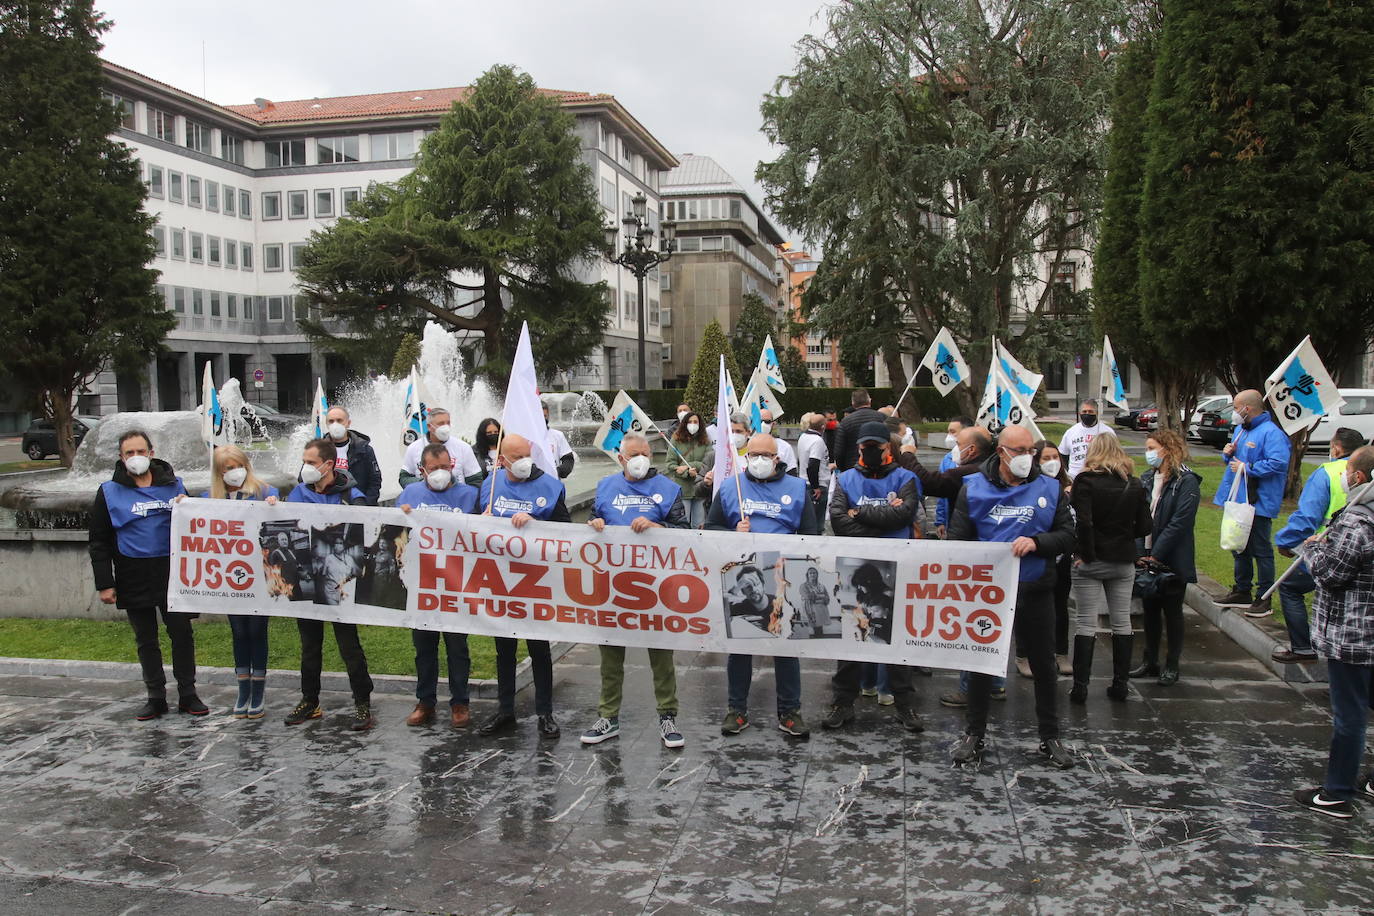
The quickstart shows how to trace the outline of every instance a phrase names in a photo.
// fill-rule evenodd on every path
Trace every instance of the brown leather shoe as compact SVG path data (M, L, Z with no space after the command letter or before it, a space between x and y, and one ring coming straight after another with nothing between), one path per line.
M469 705L453 705L451 708L451 726L454 728L466 728L470 725L471 719Z
M432 724L434 720L434 707L430 705L418 702L414 709L409 715L405 721L406 726L420 726Z

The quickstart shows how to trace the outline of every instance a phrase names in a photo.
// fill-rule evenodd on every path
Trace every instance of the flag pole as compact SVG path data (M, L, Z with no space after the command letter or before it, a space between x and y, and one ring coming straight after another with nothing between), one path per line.
M494 502L494 496L499 468L493 463L491 473L492 483L486 515L491 515ZM498 440L496 448L496 460L499 460L501 456L501 447L504 439L505 425L501 424L498 434Z

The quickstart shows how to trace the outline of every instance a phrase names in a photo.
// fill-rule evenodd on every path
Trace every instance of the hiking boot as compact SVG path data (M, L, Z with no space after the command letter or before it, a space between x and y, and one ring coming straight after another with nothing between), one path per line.
M1290 647L1274 648L1271 654L1272 659L1281 663L1290 664L1304 664L1318 661L1318 657L1315 652L1305 653L1294 652Z
M960 766L978 762L985 748L984 739L980 736L965 733L956 743L951 751L950 758L952 763Z
M482 721L477 730L480 735L488 736L513 730L517 723L516 717L512 711L499 710Z
M465 728L469 727L471 720L470 707L466 704L455 704L451 706L451 713L450 720L452 728Z
M435 711L434 706L423 703L417 703L414 709L405 720L405 725L415 727L433 724Z
M854 719L853 706L835 704L828 707L822 721L822 726L827 729L839 729Z
M1172 686L1178 682L1179 678L1179 670L1177 665L1166 663L1161 670L1158 680L1158 684L1162 686Z
M303 699L285 716L284 723L289 726L301 724L312 719L319 719L322 715L322 710L318 701Z
M721 723L721 734L726 735L737 735L749 726L747 712L732 709L727 711Z
M164 715L169 711L169 707L165 699L149 697L136 713L136 717L137 721L147 721L158 718Z
M784 733L794 737L803 738L809 738L810 731L799 710L791 710L778 715L778 728Z
M537 724L536 731L541 739L555 740L561 736L561 729L555 718L552 714L546 714L537 716Z
M580 740L582 744L593 745L619 736L620 731L617 717L611 718L601 717L596 720L592 727L582 733Z
M1219 607L1230 608L1251 608L1254 603L1251 591L1233 588L1230 592L1213 602Z
M1321 787L1295 791L1294 797L1297 802L1307 808L1333 818L1340 819L1349 819L1353 817L1354 807L1351 801L1327 797Z
M896 719L909 731L916 732L920 732L924 731L924 724L921 717L913 707L906 705L895 706L894 712Z
M178 712L185 713L196 717L200 717L208 715L210 711L207 705L203 703L195 693L181 698L178 703Z
M1061 769L1069 769L1075 766L1073 755L1067 750L1059 739L1053 738L1042 741L1039 746L1039 752L1048 762Z
M370 709L370 702L357 702L355 706L355 711L349 722L349 730L359 732L371 729L376 723Z
M671 714L662 714L659 718L659 726L661 739L665 747L671 749L677 749L685 746L685 738L679 731L675 721L675 716Z
M968 697L966 693L962 691L954 691L940 696L939 701L941 705L953 708L966 708L968 704Z
M1273 613L1271 597L1255 603L1248 609L1243 612L1247 618L1260 619L1271 617Z

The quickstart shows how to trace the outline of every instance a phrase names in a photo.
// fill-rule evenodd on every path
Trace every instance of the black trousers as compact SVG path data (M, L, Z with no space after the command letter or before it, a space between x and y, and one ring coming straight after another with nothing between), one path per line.
M1036 710L1039 733L1042 740L1059 737L1056 706L1057 669L1055 655L1055 619L1054 592L1052 588L1029 589L1023 584L1017 597L1014 628L1016 644L1025 650L1033 674ZM970 674L969 684L966 733L980 737L985 734L991 695L992 678L989 674Z
M196 669L194 639L191 623L192 615L168 612L165 607L126 608L126 613L134 633L137 652L148 697L158 699L166 699L166 677L159 640L158 623L159 611L171 642L173 673L177 684L179 697L185 698L196 695Z
M332 626L336 643L347 671L352 695L355 703L369 703L374 684L368 670L366 657L355 624L334 622ZM324 621L309 619L297 619L301 645L301 684L302 698L317 703L320 696L324 631Z
M1145 648L1144 657L1147 662L1157 662L1162 633L1167 633L1167 646L1166 665L1177 667L1181 653L1184 632L1182 607L1185 595L1185 589L1179 589L1176 593L1163 597L1142 597L1143 612L1143 627L1145 635Z
M837 662L836 670L832 678L832 703L838 706L852 706L860 694L862 670L865 662L842 660ZM908 666L888 664L887 668L889 688L894 698L894 705L901 707L911 707L915 700L912 668Z
M535 707L537 715L553 715L552 693L553 681L550 643L542 640L526 640L535 690ZM501 711L513 713L515 708L516 682L516 656L518 640L514 638L496 637L495 641L499 707Z
M1072 569L1073 559L1072 554L1067 553L1060 556L1056 562L1056 580L1054 586L1055 630L1054 634L1056 654L1067 656L1069 652L1069 624L1068 603L1072 588ZM1016 649L1017 658L1026 658L1027 652L1017 640Z

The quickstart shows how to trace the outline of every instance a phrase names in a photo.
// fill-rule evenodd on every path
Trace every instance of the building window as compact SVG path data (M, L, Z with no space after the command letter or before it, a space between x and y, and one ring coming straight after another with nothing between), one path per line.
M240 259L241 269L245 271L252 271L254 267L254 247L252 243L245 242L241 244L240 253Z
M254 297L245 295L242 300L243 312L243 320L250 321L254 319L255 310L254 303Z
M130 130L135 130L135 109L132 101L109 92L102 91L101 95L120 111L120 126Z
M226 317L230 319L237 319L237 296L234 294L225 294L225 309Z
M1045 386L1047 391L1067 391L1067 363L1062 360L1054 360L1045 365Z
M164 227L156 226L152 230L152 237L155 243L155 256L160 257L166 257L167 252L166 247L166 231Z
M204 294L202 290L195 289L191 291L192 315L202 315L204 310Z
M208 293L210 312L210 316L216 318L222 317L221 310L221 294L217 291L212 291Z
M291 270L297 270L301 265L301 254L306 247L307 243L301 242L295 242L289 244L289 262Z
M280 321L284 320L283 307L283 297L277 296L267 297L267 316L269 321Z
M308 217L307 200L307 192L303 190L287 192L287 214L289 219L299 219Z
M149 164L147 183L150 197L161 198L164 196L164 170L162 167Z
M403 133L379 134L371 134L370 141L371 161L377 161L408 159L414 155L414 138L411 132Z
M624 319L628 321L637 321L637 292L625 289L623 296L624 300Z
M234 164L243 165L245 160L244 139L222 132L221 137L221 158Z
M202 233L192 232L189 235L190 244L189 261L197 263L202 263L204 259L204 237Z
M342 137L320 138L317 144L318 163L322 164L359 161L359 138L355 136Z
M207 239L207 263L211 266L221 266L221 238L210 235Z
M229 269L237 269L238 263L238 256L239 246L237 241L225 239L223 247L224 249L224 266Z
M275 192L264 192L262 195L262 220L278 220L282 218L281 207L281 192L277 191Z
M342 213L345 215L351 214L355 204L360 200L361 192L361 188L345 188L341 190L342 208Z
M186 309L186 292L185 288L179 287L173 287L172 292L173 311L179 314L184 314Z
M283 255L283 246L279 243L267 244L262 245L264 260L264 272L270 272L281 271L283 267L282 259Z
M209 127L186 118L185 125L185 146L195 151L208 154L210 150L210 139L211 133Z
M234 216L236 204L236 189L230 186L225 185L222 189L222 211L225 215Z
M172 229L170 233L171 245L171 258L177 260L185 260L185 230L179 229Z
M293 317L297 322L308 319L309 315L309 301L306 296L298 295L293 297Z
M741 218L741 205L739 200L729 200L729 218L737 220Z
M169 142L175 143L175 116L168 112L148 106L148 134L159 139Z
M238 208L240 218L247 219L252 219L251 191L247 190L239 190L239 204Z
M205 197L205 210L212 212L219 212L219 186L217 182L207 180L204 185Z
M677 238L677 250L683 252L696 252L701 250L701 239L698 237Z
M167 172L168 188L168 199L173 202L183 202L183 177L182 173L170 170Z
M316 218L326 218L335 216L334 207L334 193L333 189L317 189L315 192L315 214Z
M610 180L603 178L601 181L601 202L604 207L614 213L616 209L616 198L617 196L615 184Z
M278 141L266 141L265 146L265 154L266 167L270 168L305 165L305 140L280 140Z
M650 299L647 305L649 325L657 327L660 323L660 318L659 301Z
M202 183L200 178L193 176L187 176L187 205L195 207L202 207Z
M701 247L702 251L718 251L723 250L723 238L718 236L704 237L701 240Z

